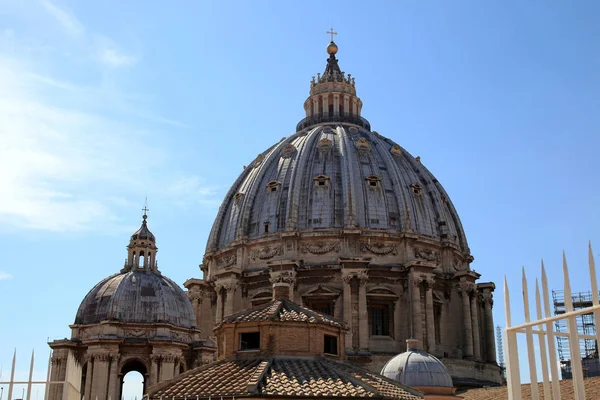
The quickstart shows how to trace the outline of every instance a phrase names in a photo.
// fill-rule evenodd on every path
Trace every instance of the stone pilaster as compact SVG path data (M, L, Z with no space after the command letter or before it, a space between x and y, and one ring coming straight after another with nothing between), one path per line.
M474 288L471 294L471 317L473 328L473 345L474 347L473 354L475 358L481 358L481 347L479 325L479 320L478 309L479 311L478 302L478 295L477 290L478 289Z
M433 295L433 289L435 282L434 276L428 276L426 279L426 289L425 293L426 311L426 326L427 334L426 332L427 342L427 351L433 354L436 348L435 337L435 322L434 318Z
M217 324L221 322L223 318L223 300L222 291L223 287L219 285L215 286L216 295L217 299L216 304L215 323Z
M359 284L359 291L358 289L359 300L359 347L361 351L367 351L369 346L368 312L367 305L366 286L368 279L368 275L366 271L360 271L357 275L358 280Z
M171 354L166 354L161 356L160 380L160 381L164 381L170 379L174 377L174 366L176 357Z
M155 384L159 382L159 373L160 361L161 357L159 355L153 354L150 356L151 364L150 373L150 377L149 379L150 381L147 386L150 386Z
M87 356L87 360L86 379L84 385L84 391L83 395L84 397L89 399L89 396L91 392L93 378L92 380L93 374L93 359L91 356Z
M344 321L350 329L347 330L346 335L345 344L348 349L352 349L352 331L351 327L352 323L352 308L351 285L351 281L355 277L351 274L342 273L343 287L343 319Z
M415 274L411 274L411 283L410 287L411 295L412 332L412 338L419 341L419 347L422 348L423 340L422 323L421 300L421 290L422 282L421 278L416 276Z
M394 304L394 339L397 345L398 345L395 351L399 351L403 340L402 329L403 324L402 317L402 304L400 296Z
M112 400L118 400L120 393L120 382L118 366L120 357L119 354L110 354L109 380L108 393L108 397Z
M464 342L463 351L463 357L473 357L473 334L471 318L471 312L470 295L474 289L474 284L471 282L464 281L459 283L458 289L462 299L463 317Z
M92 389L90 394L90 398L94 399L103 400L107 400L108 394L109 372L109 368L110 354L106 353L102 353L100 354L94 354L94 361L93 376Z

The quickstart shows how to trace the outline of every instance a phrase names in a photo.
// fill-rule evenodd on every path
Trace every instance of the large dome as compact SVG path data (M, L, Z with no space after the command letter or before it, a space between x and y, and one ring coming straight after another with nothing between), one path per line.
M160 322L169 323L180 327L191 328L196 326L196 317L191 303L188 297L178 285L166 277L151 271L141 270L121 273L105 278L93 287L83 300L77 312L75 324L93 324L105 321L113 321L143 323L156 323Z
M342 121L334 124L324 124L305 128L278 143L259 155L244 171L229 191L219 211L210 235L207 251L221 250L237 239L253 239L277 232L311 230L339 230L351 228L417 233L432 238L453 242L468 254L468 247L459 216L442 186L420 161L394 142L357 124Z

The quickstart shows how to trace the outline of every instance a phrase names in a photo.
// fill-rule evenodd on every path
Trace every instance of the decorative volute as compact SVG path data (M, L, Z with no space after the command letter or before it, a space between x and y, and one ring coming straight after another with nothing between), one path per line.
M327 51L329 55L324 73L312 78L310 94L304 105L306 117L297 126L297 131L316 124L326 122L344 122L356 124L370 131L370 126L367 120L361 117L362 101L356 96L355 81L350 74L346 75L339 67L338 60L335 56L339 48L332 39L336 32L330 31L331 41L327 47Z
M128 256L123 269L122 272L128 271L139 270L151 271L157 273L159 273L156 261L156 254L158 250L155 237L149 229L147 225L147 207L144 207L141 227L131 236L129 245L127 246L128 252Z

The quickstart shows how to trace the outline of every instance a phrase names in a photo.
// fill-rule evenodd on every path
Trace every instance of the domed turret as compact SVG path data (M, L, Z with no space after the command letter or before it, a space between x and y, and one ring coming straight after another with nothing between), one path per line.
M105 321L114 321L144 323L155 323L160 322L169 323L180 327L191 328L196 326L196 316L190 300L178 285L158 271L155 259L157 249L154 236L150 231L147 225L147 208L145 208L141 227L132 235L128 247L128 258L123 269L117 274L107 277L94 286L83 300L76 315L75 324L93 324Z
M450 395L454 393L454 389L452 379L447 369L439 359L428 353L418 349L418 341L410 338L407 342L407 351L400 354L394 357L387 362L381 371L381 375L405 385L412 387L426 394L431 394Z

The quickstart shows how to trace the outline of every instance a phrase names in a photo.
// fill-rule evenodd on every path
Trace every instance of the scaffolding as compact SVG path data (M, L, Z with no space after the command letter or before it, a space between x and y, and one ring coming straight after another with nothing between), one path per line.
M600 376L600 364L598 358L598 350L596 341L591 339L579 339L579 350L582 361L584 365L584 374L587 376ZM557 349L560 360L563 379L571 379L571 356L569 346L568 337L562 336L557 336ZM596 335L596 330L594 318L592 313L577 315L576 320L577 329L579 334L592 336ZM571 294L573 305L573 309L577 310L592 306L592 292L577 292ZM560 315L565 313L564 290L553 290L552 293L555 315ZM566 318L555 321L555 328L556 332L568 333Z

